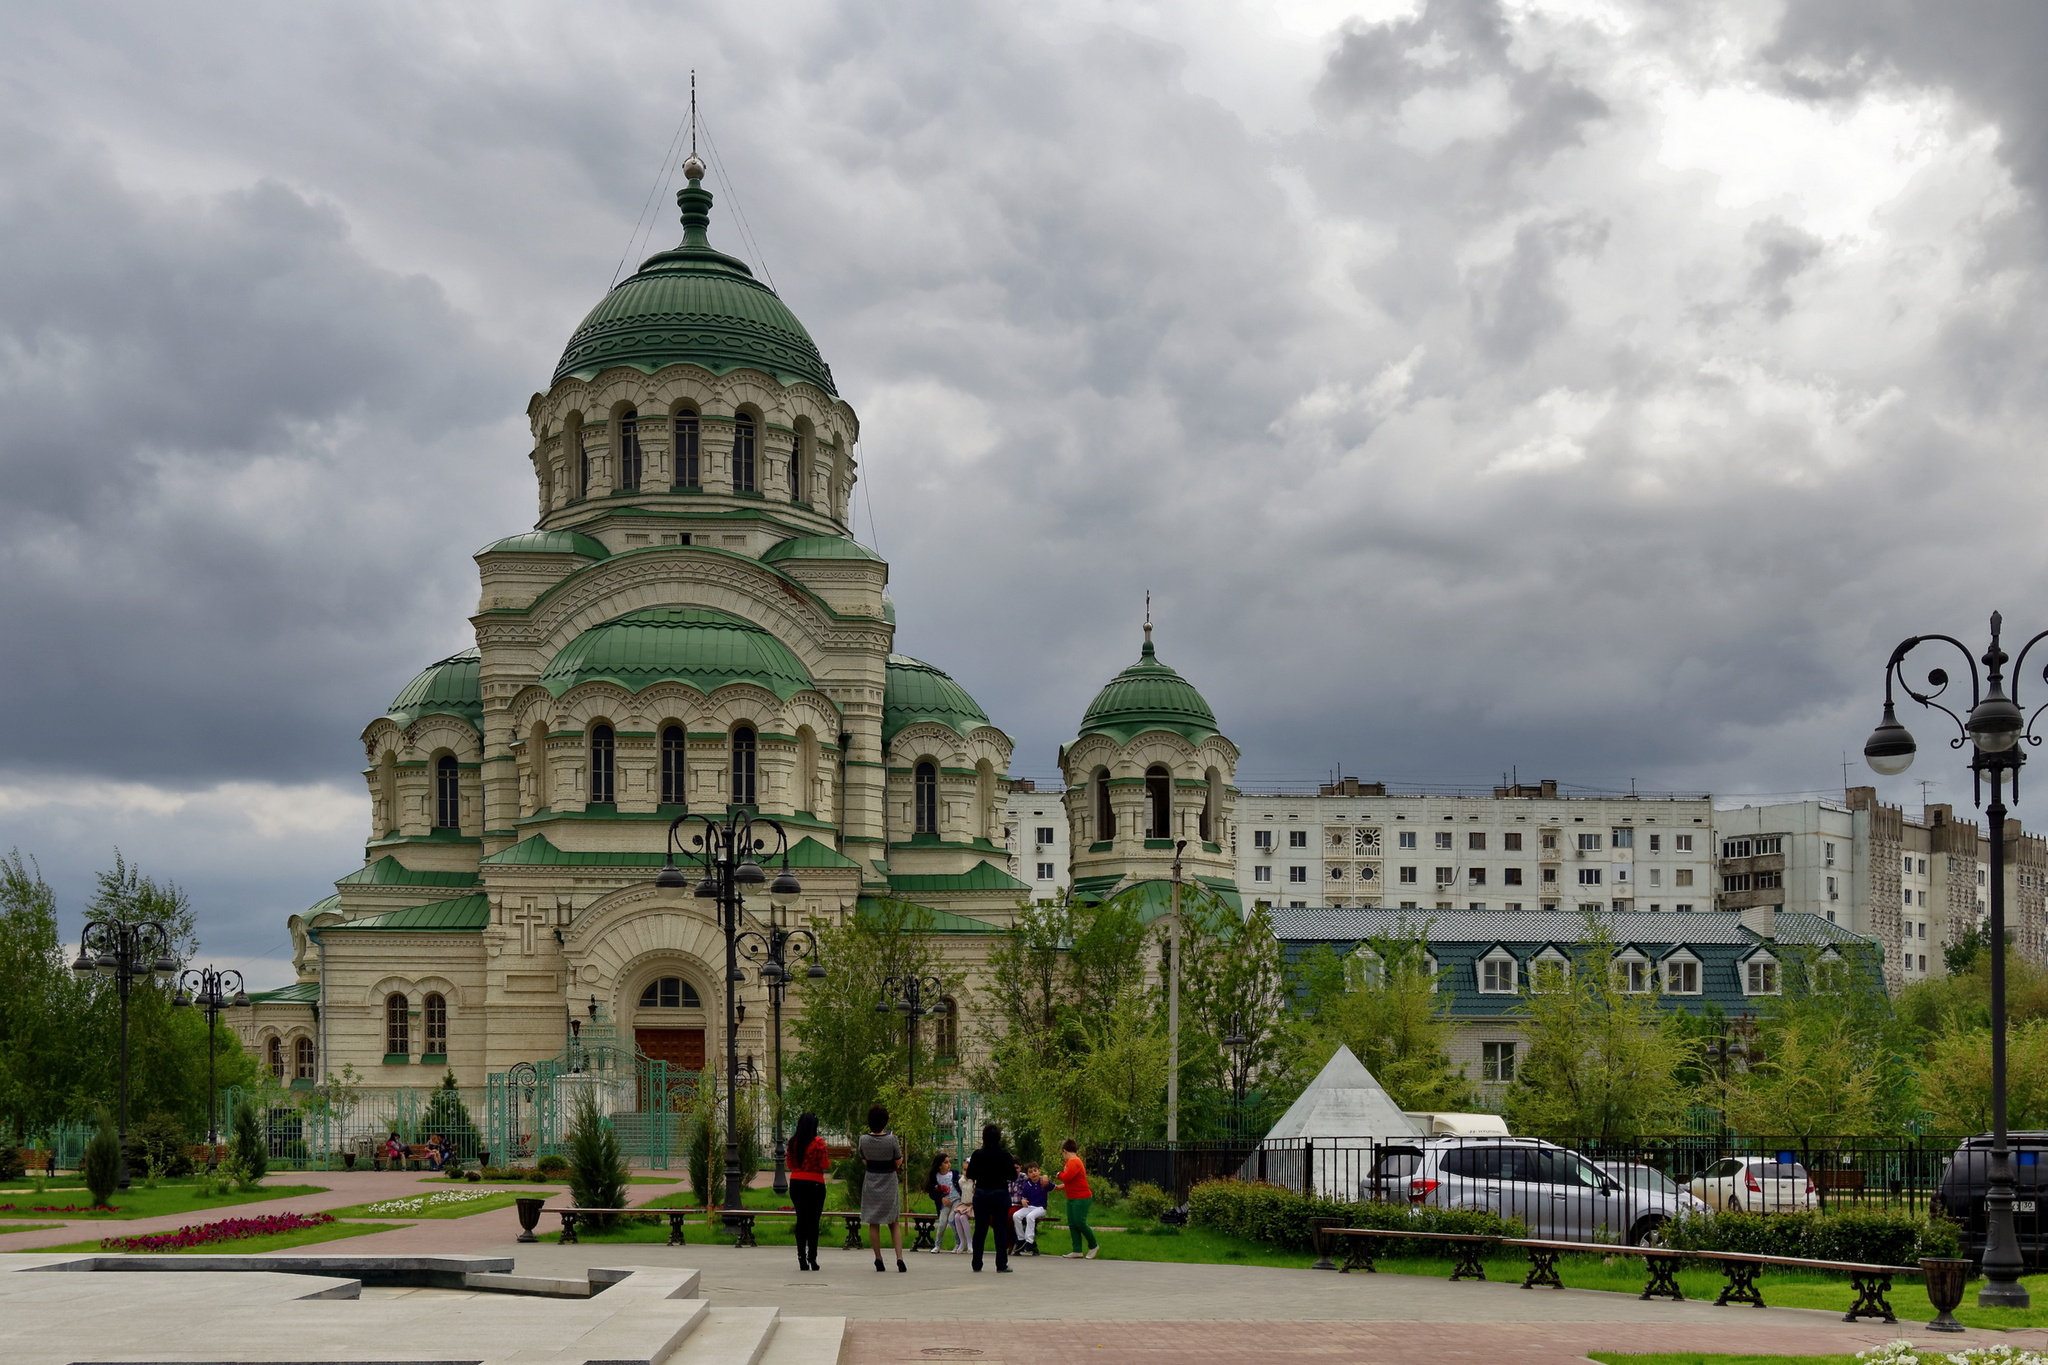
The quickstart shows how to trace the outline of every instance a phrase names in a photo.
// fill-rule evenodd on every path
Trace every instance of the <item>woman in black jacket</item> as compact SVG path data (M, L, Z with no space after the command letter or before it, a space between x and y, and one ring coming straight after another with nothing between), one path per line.
M974 1230L972 1269L978 1273L982 1268L986 1233L993 1228L995 1234L997 1273L1011 1273L1007 1263L1011 1230L1009 1185L1018 1177L1014 1157L1004 1148L999 1125L989 1124L983 1130L981 1148L971 1155L964 1175L974 1186L973 1200Z

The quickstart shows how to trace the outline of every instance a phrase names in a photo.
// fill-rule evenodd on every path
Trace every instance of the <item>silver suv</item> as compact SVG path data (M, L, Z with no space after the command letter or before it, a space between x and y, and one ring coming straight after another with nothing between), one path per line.
M1371 1173L1360 1181L1360 1197L1368 1201L1487 1211L1521 1221L1532 1237L1570 1241L1655 1245L1661 1241L1663 1224L1679 1213L1686 1202L1678 1192L1644 1188L1620 1182L1577 1153L1539 1139L1486 1137L1443 1137L1382 1148Z

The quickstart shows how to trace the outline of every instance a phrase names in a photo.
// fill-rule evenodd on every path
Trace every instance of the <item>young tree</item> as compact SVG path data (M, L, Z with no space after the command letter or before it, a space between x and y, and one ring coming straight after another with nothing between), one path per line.
M1184 908L1181 1055L1182 1132L1194 1136L1204 1128L1217 1137L1227 1128L1242 1137L1262 1135L1280 1112L1279 1100L1293 1088L1289 1065L1294 1058L1281 951L1263 904L1240 915L1217 897Z
M16 849L0 861L0 1141L23 1140L61 1121L91 1113L90 1100L104 1066L81 1045L79 1026L88 995L69 975L60 939L54 895L34 865Z
M88 1142L81 1159L81 1173L87 1185L94 1207L108 1204L119 1182L121 1153L116 1123L110 1111L102 1107L98 1112L98 1121L94 1135Z
M445 1073L440 1086L432 1095L419 1127L421 1139L437 1133L442 1137L450 1162L476 1159L483 1141L460 1094L454 1073L450 1070Z
M1710 1093L1718 1096L1729 1126L1746 1133L1794 1138L1897 1131L1918 1108L1914 1078L1905 1060L1912 1044L1909 1030L1896 1018L1875 965L1858 958L1823 957L1808 949L1781 945L1783 990L1764 1005L1743 1050L1747 1064L1717 1077Z
M1920 1075L1924 1104L1940 1133L1982 1133L1990 1129L1992 1095L1989 1029L1959 1028L1943 1032L1930 1041ZM2008 1123L2012 1129L2048 1128L2048 1020L2028 1019L2009 1025L2007 1052L2007 1089Z
M257 1104L245 1099L236 1109L233 1117L229 1164L235 1179L245 1189L253 1189L261 1182L268 1170L269 1151Z
M1349 1047L1403 1110L1459 1110L1473 1106L1473 1088L1462 1069L1453 1069L1448 1050L1456 1028L1450 1017L1448 996L1437 993L1424 938L1418 935L1372 939L1343 957L1321 944L1295 966L1297 1076L1306 1084L1341 1044Z
M574 1205L581 1208L616 1209L624 1207L630 1172L621 1144L609 1118L602 1113L591 1094L579 1094L568 1138L570 1166L569 1189ZM592 1218L599 1231L610 1226L615 1216L607 1214Z

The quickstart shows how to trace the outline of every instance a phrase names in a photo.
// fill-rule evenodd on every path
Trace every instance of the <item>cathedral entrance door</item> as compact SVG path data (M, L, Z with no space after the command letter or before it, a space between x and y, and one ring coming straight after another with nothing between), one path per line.
M638 1053L650 1059L667 1063L669 1083L672 1090L679 1081L703 1071L706 1053L705 1030L698 1028L635 1028L635 1042ZM639 1106L643 1112L649 1108L650 1097L642 1093Z

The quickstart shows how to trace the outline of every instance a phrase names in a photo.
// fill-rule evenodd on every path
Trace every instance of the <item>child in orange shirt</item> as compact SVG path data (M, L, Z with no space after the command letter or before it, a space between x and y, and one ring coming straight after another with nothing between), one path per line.
M1089 1208L1092 1201L1092 1190L1075 1140L1069 1139L1062 1144L1066 1156L1064 1166L1054 1178L1065 1194L1067 1224L1073 1249L1066 1254L1066 1258L1094 1259L1099 1249L1097 1238L1088 1223ZM1086 1243L1085 1255L1083 1250L1084 1238Z

